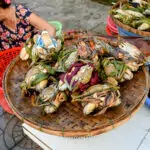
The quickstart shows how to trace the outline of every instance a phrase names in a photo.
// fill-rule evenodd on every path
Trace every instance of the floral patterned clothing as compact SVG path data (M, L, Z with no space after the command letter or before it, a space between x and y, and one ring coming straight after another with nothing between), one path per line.
M38 33L38 32L31 24L30 26L29 20L29 16L30 16L32 12L27 8L26 8L22 5L17 5L15 6L16 10L16 16L17 20L16 31L14 32L8 28L2 23L4 22L0 22L0 50L5 50L10 48L23 46L23 45L28 39L33 37L34 35Z

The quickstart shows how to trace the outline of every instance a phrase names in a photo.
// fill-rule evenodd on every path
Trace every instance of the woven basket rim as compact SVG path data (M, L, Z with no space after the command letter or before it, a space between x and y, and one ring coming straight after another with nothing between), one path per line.
M128 31L128 32L132 32L141 36L150 36L150 32L145 31L141 31L129 26L125 24L124 24L117 19L115 18L114 17L111 13L110 16L116 25ZM112 6L111 10L118 7L121 3L122 4L129 2L126 0L122 0L118 1L114 6Z
M3 84L3 88L6 93L5 92L5 96L10 107L13 111L16 116L25 123L38 130L47 133L59 136L70 137L74 137L89 136L93 136L101 133L106 132L124 123L131 118L132 115L136 113L136 111L140 109L140 108L143 104L145 100L148 93L148 91L146 90L144 95L139 104L132 108L132 111L131 109L130 114L122 114L124 115L116 119L114 124L110 125L110 124L108 125L104 128L95 128L92 130L75 130L77 131L67 130L63 131L59 130L54 130L48 127L42 126L42 125L40 126L33 122L23 117L23 116L13 105L10 99L9 98L6 88L7 87L6 82L7 78L7 74L9 71L10 67L12 67L16 60L20 58L19 57L18 55L9 65L6 70L4 76ZM146 67L143 67L143 71L145 75L146 79L146 89L150 88L149 87L149 77L147 72Z

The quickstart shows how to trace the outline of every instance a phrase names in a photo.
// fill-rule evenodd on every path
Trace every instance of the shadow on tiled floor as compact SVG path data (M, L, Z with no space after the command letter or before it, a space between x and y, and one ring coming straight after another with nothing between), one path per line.
M9 115L8 113L4 112L2 108L0 106L0 150L40 150L42 149L38 146L26 136L23 132L21 124L21 121L13 115Z

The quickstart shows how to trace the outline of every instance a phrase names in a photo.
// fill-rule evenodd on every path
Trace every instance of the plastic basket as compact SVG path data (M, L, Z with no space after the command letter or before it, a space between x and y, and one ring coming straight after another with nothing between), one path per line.
M137 37L141 37L141 35L136 34L132 32L130 32L118 26L117 26L119 33L120 36L130 36Z
M109 15L107 19L107 24L111 31L117 34L118 32L118 31L117 27Z
M3 74L7 66L11 61L12 59L16 57L19 53L21 49L20 47L17 47L3 51L0 52L0 87L2 87L2 80Z
M10 109L4 97L4 95L2 87L3 74L4 74L6 68L12 60L14 58L18 55L21 49L21 47L17 47L3 51L0 52L0 104L3 108L4 110L11 114L13 114L12 110Z
M118 34L118 30L117 27L112 20L110 16L107 17L107 22L106 31L109 36L117 35Z
M126 31L129 31L127 32L134 34L132 33L136 34L134 36L136 35L145 37L149 37L150 36L150 32L146 31L144 31L138 30L130 26L125 24L118 20L119 19L114 18L114 15L111 14L111 17L114 23L118 26ZM129 0L119 0L111 9L111 10L116 9L121 7L119 6L123 6L121 5L129 3ZM121 33L123 32L119 33L119 34L125 36L122 34ZM124 35L126 36L128 36L128 35Z
M13 112L10 108L4 96L3 90L0 86L0 104L3 109L7 112L11 114L13 114Z
M58 21L48 21L49 24L53 25L56 29L56 36L62 36L62 23L61 23Z
M113 34L110 30L107 24L106 29L106 31L109 36L113 36Z

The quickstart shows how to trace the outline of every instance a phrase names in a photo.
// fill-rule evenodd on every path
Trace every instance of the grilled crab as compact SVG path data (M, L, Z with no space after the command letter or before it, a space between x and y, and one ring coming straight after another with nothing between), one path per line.
M109 44L97 38L95 38L95 42L96 42L98 46L99 44L99 49L97 49L98 53L103 56L108 55L115 58L116 59L118 59L124 62L131 70L132 71L137 71L139 67L143 65L145 61L145 59L143 55L139 49L135 46L127 42L124 42L124 41L119 44L117 48L113 47Z
M121 102L120 97L120 93L117 86L114 86L110 84L104 83L106 84L98 84L90 87L85 91L81 94L79 95L72 95L72 102L80 102L83 108L83 111L84 115L99 115L105 113L107 109L111 107L118 106Z
M123 43L119 44L119 49L120 47L119 52L121 57L120 58L118 57L119 59L123 60L126 65L133 71L137 71L139 67L143 65L145 62L146 61L144 56L139 49L135 46L127 42L121 42ZM121 55L122 52L122 57Z
M117 48L113 47L109 44L95 37L95 42L99 45L99 49L97 50L101 56L102 55L109 54L111 56L115 57L117 59L125 60L132 59L138 62L142 62L144 61L144 57L140 50L135 46L131 44L130 43L125 41L121 41L120 43L120 40Z
M103 69L101 70L104 70L104 75L103 77L101 73L101 77L103 80L106 76L107 79L107 77L111 77L115 79L117 81L122 82L126 80L131 80L133 77L133 73L131 71L124 62L113 59L115 58L109 57L111 58L104 58L102 62L102 65Z
M53 84L48 87L44 89L43 89L38 98L40 101L44 103L45 102L47 102L53 100L56 96L58 92L58 89L56 85Z
M44 111L48 114L49 113L53 113L57 111L57 110L63 102L67 101L67 95L63 92L59 92L56 96L54 100L50 102L50 105L46 106L45 105Z
M28 90L31 89L38 91L39 91L45 88L48 82L48 80L50 75L54 75L55 74L55 70L54 69L53 70L51 66L43 64L38 64L40 65L33 66L27 73L24 80L21 85L21 86L23 93L28 93Z
M79 41L78 46L78 54L81 58L86 59L92 55L92 48L90 46L89 47L87 43L83 41Z
M20 54L19 55L22 60L29 60L27 59L31 58L31 51L33 47L34 41L31 39L29 40L25 43L25 45L21 50Z
M40 96L36 97L32 96L32 105L38 107L44 106L42 107L44 107L44 111L47 113L54 113L56 110L57 112L57 110L62 103L67 100L67 96L66 95L64 92L59 92L57 86L58 85L53 84L48 87L42 90L42 92L38 95Z
M89 43L89 39L89 38L82 40L83 41L87 41L82 44L81 46L79 42L78 49L78 55L81 57L89 59L88 58L86 54L90 51L89 55L90 54L91 54L90 56L93 62L92 62L94 66L98 71L100 65L99 56L108 56L113 57L117 59L121 60L133 71L137 71L140 66L144 64L145 59L143 55L139 49L135 46L127 42L121 41L117 48L113 47L109 44L107 43L95 36L96 37L90 38L90 39L92 42L91 47Z
M99 56L103 56L107 54L111 54L114 50L114 48L110 46L110 45L106 43L102 40L98 39L100 38L96 36L95 37L85 38L81 39L81 42L77 43L78 50L78 54L81 58L86 59L90 59L94 60L93 55L97 57Z
M52 58L54 54L59 52L60 51L62 47L62 43L60 39L57 40L49 36L48 32L46 31L44 31L40 34L42 35L35 35L33 41L32 39L32 44L30 41L29 43L27 42L26 46L21 50L20 54L20 58L23 60L32 59L32 62L36 62L38 59L47 60L52 60Z
M91 85L95 84L99 81L98 76L98 74L95 70L94 72L94 68L93 65L89 63L90 64L85 64L81 62L76 62L78 63L73 64L70 68L67 73L63 74L60 78L60 80L58 86L60 91L63 91L67 89L73 92L79 89L82 91L83 90Z
M94 66L96 70L99 70L100 64L99 59L98 52L97 50L99 49L99 45L94 41L94 38L82 38L77 44L78 52L77 52L79 57L84 60L84 59L91 60L91 61ZM102 53L104 53L103 50Z
M75 49L68 49L64 50L59 53L58 60L55 66L56 70L59 72L64 72L68 70L66 69L69 69L73 63L77 62L78 61L77 50Z

